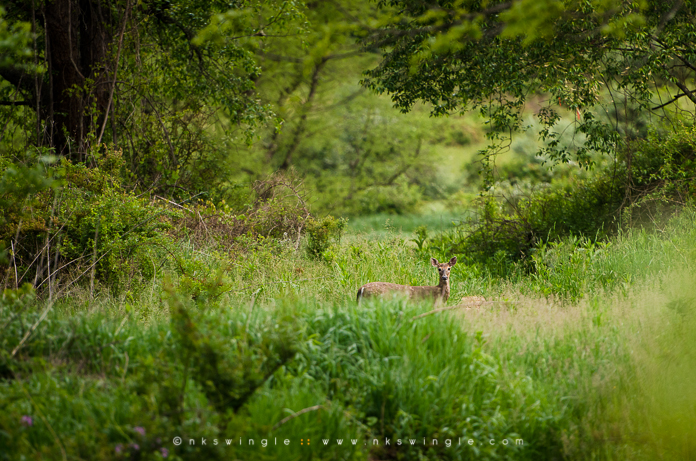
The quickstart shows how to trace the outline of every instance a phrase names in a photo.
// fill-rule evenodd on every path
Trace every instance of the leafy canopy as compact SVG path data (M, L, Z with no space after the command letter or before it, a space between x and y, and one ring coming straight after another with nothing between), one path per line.
M621 141L617 127L600 115L603 94L620 89L642 110L662 110L685 95L696 104L696 94L689 91L696 68L696 56L692 47L696 6L693 2L683 2L600 0L596 1L524 0L513 2L466 0L440 0L429 2L418 0L382 0L379 5L396 11L385 23L372 29L362 42L367 46L381 48L384 53L379 65L367 73L364 84L380 93L389 92L397 108L407 112L418 102L431 103L434 116L475 108L487 119L491 143L484 155L484 163L493 155L508 146L513 132L524 128L522 114L525 105L534 95L548 95L544 105L535 113L541 126L539 138L546 143L541 152L556 162L566 162L574 158L588 168L592 163L591 152L614 152ZM584 135L584 142L561 144L558 126L561 109L575 112L575 132ZM654 90L666 84L679 89L678 94L665 105L653 108Z

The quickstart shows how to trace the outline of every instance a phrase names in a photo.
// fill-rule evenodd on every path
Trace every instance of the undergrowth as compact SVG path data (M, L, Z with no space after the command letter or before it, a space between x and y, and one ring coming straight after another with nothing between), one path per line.
M469 263L486 267L497 275L505 277L508 273L498 267L510 267L521 261L533 267L535 263L531 257L542 245L574 237L595 242L605 242L622 230L639 227L651 228L654 222L661 223L683 205L691 203L696 196L696 145L694 141L696 130L693 126L682 125L668 135L652 133L645 139L626 141L612 161L605 160L592 175L578 173L557 178L546 178L549 182L505 180L497 183L486 194L478 199L477 213L455 228L433 236L429 246L442 252L462 254Z
M529 276L520 267L503 280L459 263L453 273L451 306L462 296L484 294L489 301L483 307L426 315L433 307L392 299L354 304L354 287L375 279L423 285L436 279L412 244L396 233L384 240L356 239L336 247L335 261L307 259L293 239L258 241L254 250L234 259L182 241L179 248L183 269L163 272L142 284L144 289L119 296L77 285L53 303L35 297L32 287L4 290L0 312L0 452L5 459L75 457L85 459L347 459L584 459L649 459L658 452L677 460L693 455L693 445L678 422L696 420L690 413L674 413L692 403L676 382L661 377L662 354L680 354L667 371L679 379L687 379L693 358L689 351L693 301L683 284L675 284L675 273L688 280L696 255L693 211L686 210L655 232L632 230L606 244L570 240L542 247L536 255L537 275ZM647 428L639 424L646 413L656 422ZM175 446L174 437L186 442Z

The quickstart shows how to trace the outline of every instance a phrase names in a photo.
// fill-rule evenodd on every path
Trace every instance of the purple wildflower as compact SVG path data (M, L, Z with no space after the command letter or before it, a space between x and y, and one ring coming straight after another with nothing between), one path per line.
M121 444L117 444L115 447L115 451L117 454L121 453L123 449L123 445Z
M25 415L21 417L21 424L25 426L33 426L33 419L31 416Z
M140 426L138 426L134 428L134 431L138 433L142 436L146 436L145 435L146 432L144 428Z
M163 447L161 447L160 450L161 453L163 458L167 458L169 453L168 449Z
M138 444L133 443L131 444L130 445L130 446L133 450L138 451L140 448Z

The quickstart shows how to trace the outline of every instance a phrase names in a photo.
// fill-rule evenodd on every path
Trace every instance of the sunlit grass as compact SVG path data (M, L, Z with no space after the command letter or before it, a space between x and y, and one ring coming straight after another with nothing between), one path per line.
M489 302L480 307L455 309L414 319L433 308L431 303L415 304L396 298L355 303L356 288L369 281L435 285L436 276L425 254L417 254L407 236L388 228L381 238L358 230L319 260L312 260L292 242L269 242L233 259L212 248L201 250L184 241L171 251L181 259L158 269L157 277L123 289L117 296L98 289L93 298L86 287L75 287L58 303L21 350L14 377L0 379L0 430L9 435L0 441L0 452L47 459L60 458L60 443L73 457L113 459L117 444L137 443L151 451L166 447L181 458L237 459L384 459L395 453L382 446L317 446L310 452L295 444L282 452L261 452L258 447L178 448L155 441L171 439L174 430L188 435L233 433L256 438L330 438L437 437L441 440L469 437L480 442L475 448L405 447L399 452L406 460L424 456L430 459L692 459L696 454L692 432L696 419L696 395L692 390L696 367L696 311L692 284L696 254L694 216L689 210L654 232L632 231L603 246L567 242L545 249L546 272L536 276L514 271L507 280L493 278L461 263L453 267L451 307L464 296L483 295ZM211 407L202 386L187 368L186 353L170 320L173 293L187 307L197 328L217 344L221 363L238 364L270 332L288 329L296 355L261 386L234 417L225 417ZM12 351L45 306L40 302L2 332L3 351ZM524 448L509 449L483 441L524 438ZM439 220L404 217L402 227ZM281 420L303 409L318 407L279 426ZM24 414L35 418L31 429L17 423ZM184 411L174 419L171 408L177 405L180 394ZM9 311L2 310L0 326L8 320ZM147 430L144 438L133 431L136 426Z

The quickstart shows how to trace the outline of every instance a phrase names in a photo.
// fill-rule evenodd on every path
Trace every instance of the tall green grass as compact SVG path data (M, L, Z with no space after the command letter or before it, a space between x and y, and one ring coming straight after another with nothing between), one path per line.
M413 319L433 307L396 298L355 304L355 291L362 283L378 280L412 284L435 284L433 269L403 236L391 231L384 239L359 238L336 247L322 261L310 260L290 242L269 241L232 260L219 250L197 248L186 242L164 253L178 257L159 267L156 276L117 296L102 291L93 300L85 288L74 288L39 322L45 303L8 289L0 304L0 459L62 459L108 459L224 459L690 459L696 456L691 430L696 422L696 396L691 390L696 362L694 338L696 294L691 286L696 258L695 214L688 209L655 232L631 231L603 246L571 240L541 248L533 261L536 270L529 275L523 267L511 268L505 280L459 263L453 270L450 306L466 295L485 295L490 302L480 308L451 310ZM14 357L10 355L34 323L38 326ZM186 442L176 447L171 440L178 435ZM344 439L342 446L320 440ZM304 409L309 410L280 424L284 419ZM396 446L397 439L418 441ZM524 439L524 445L502 441Z
M530 459L561 455L562 449L558 436L566 430L576 402L561 405L543 382L525 374L506 376L508 365L487 351L483 333L468 333L451 317L434 315L412 319L430 308L394 300L354 306L306 303L256 309L249 319L246 309L201 312L190 306L193 323L217 347L216 374L206 375L213 381L236 363L247 363L249 368L239 371L245 376L254 365L254 353L265 354L270 346L265 343L275 330L291 327L294 337L285 339L296 351L294 359L279 369L234 416L219 406L206 387L218 385L195 376L205 372L196 365L207 360L205 354L176 340L177 330L162 321L144 329L134 322L118 331L119 321L95 314L46 322L24 349L22 363L2 385L3 405L2 427L7 436L6 453L17 455L59 454L60 448L80 457L118 458L115 447L136 444L153 455L163 447L185 459L239 457L243 459L263 459L264 452L245 444L233 447L172 446L172 436L222 438L236 436L255 439L290 438L293 445L270 457L310 457L297 442L301 436L315 440L360 438L362 446L346 449L335 444L315 447L314 457L388 456L391 449L408 458L426 457L456 459L472 457ZM285 408L295 411L319 404L323 409L299 417L274 431L273 427L287 415ZM420 441L415 446L385 447L384 438ZM30 428L18 424L25 414L35 419ZM10 335L7 350L14 347L20 335ZM458 446L459 439L474 440L474 445ZM447 440L457 440L456 447L446 447ZM515 445L517 438L526 441L524 446ZM144 427L145 437L135 430ZM33 395L31 403L23 397Z

